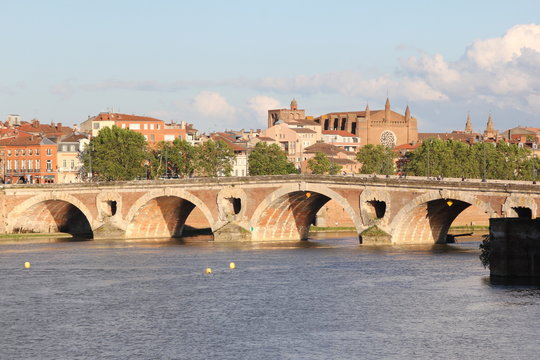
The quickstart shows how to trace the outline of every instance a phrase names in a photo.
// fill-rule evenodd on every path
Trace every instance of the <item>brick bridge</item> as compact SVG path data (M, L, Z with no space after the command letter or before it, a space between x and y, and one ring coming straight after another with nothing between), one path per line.
M391 243L431 243L444 242L451 222L467 207L475 206L491 217L520 217L535 218L540 201L540 185L522 182L494 181L482 182L477 180L410 178L355 176L288 175L279 176L208 178L156 181L143 181L79 184L8 185L1 189L1 233L36 232L65 232L73 234L90 234L95 237L115 235L127 238L176 237L182 236L185 220L196 206L207 220L216 241L238 239L258 241L306 239L310 225L319 209L331 199L338 203L354 224L358 234L374 224L391 235Z

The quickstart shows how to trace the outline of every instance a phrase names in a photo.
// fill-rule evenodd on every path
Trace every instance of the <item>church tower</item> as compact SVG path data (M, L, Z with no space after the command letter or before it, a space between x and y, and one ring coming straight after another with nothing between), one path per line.
M293 110L298 110L298 106L297 102L295 98L293 98L290 104L290 109Z
M465 133L469 134L473 133L472 125L470 117L470 111L467 116L467 119L465 129Z
M487 124L486 128L484 132L484 139L490 138L494 138L496 137L496 133L493 127L493 122L491 113L489 113L488 121Z

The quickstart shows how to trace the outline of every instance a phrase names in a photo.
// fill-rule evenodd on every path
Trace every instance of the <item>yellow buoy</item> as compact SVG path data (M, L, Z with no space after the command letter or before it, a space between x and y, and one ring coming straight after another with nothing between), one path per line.
M230 262L229 264L229 268L231 269L235 269L236 266L234 262Z
M310 198L311 197L311 193L309 192L308 192L305 194L307 198Z
M205 269L204 273L207 274L212 274L212 269L208 267L208 268Z
M29 262L25 262L24 264L24 268L29 269L31 267L31 263Z
M453 205L453 201L452 200L448 200L447 203L448 206L452 206Z

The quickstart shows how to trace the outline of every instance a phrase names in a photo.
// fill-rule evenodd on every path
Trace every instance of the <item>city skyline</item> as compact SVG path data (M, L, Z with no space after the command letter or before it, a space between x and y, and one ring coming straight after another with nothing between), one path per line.
M1 5L5 31L0 39L4 52L0 85L0 117L17 112L27 121L35 117L44 122L54 121L69 125L78 124L104 110L151 116L166 120L187 121L204 132L235 128L265 128L267 109L287 107L293 96L307 115L317 116L329 112L363 110L368 102L371 109L382 109L388 95L394 110L403 113L408 104L421 132L463 129L469 111L475 131L483 131L490 112L496 128L501 130L519 125L537 125L540 108L540 25L533 24L540 5L532 1L500 2L456 2L446 5L415 1L404 4L390 1L377 4L362 4L346 1L329 4L322 2L274 2L255 6L245 0L224 4L216 1L190 2L157 1L150 4L140 1L74 3L67 1L5 3Z

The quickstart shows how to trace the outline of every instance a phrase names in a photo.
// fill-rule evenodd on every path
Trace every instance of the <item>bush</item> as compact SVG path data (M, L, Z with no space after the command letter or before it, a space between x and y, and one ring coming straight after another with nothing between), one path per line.
M484 267L484 268L488 268L490 263L490 237L489 235L485 235L483 240L479 246L481 252L479 256L481 262Z

